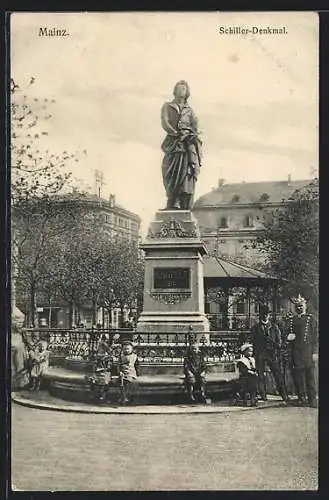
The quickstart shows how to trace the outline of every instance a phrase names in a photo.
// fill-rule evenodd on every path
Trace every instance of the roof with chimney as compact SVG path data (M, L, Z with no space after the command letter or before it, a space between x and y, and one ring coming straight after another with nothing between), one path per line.
M102 209L110 211L116 214L124 216L133 219L138 223L142 222L140 216L135 213L116 203L115 195L111 194L107 200L95 194L85 192L73 191L72 192L63 194L57 197L58 201L64 202L69 201L91 206L96 206Z
M312 179L296 180L289 179L282 181L245 182L226 184L224 180L220 178L217 188L202 196L195 202L194 209L212 206L225 205L239 205L259 203L269 204L274 203L279 203L287 199L295 192L304 188L312 182Z

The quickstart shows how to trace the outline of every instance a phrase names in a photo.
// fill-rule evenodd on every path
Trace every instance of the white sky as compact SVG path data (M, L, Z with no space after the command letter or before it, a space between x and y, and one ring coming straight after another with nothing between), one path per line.
M311 177L311 168L318 168L318 16L314 13L276 13L16 13L12 15L11 60L11 75L23 89L32 75L37 81L26 92L33 97L57 99L51 110L54 119L46 125L50 135L44 139L45 147L55 152L66 150L71 152L87 150L87 154L79 154L80 162L70 165L75 175L94 191L94 169L104 172L103 197L116 193L117 202L134 211L142 217L145 231L156 210L165 206L165 196L161 174L161 142L164 137L160 122L160 110L164 101L172 99L172 89L177 80L186 79L191 87L190 103L198 117L204 145L204 162L197 185L196 198L216 187L219 177L231 182L286 179L289 173L296 179ZM287 27L288 35L220 35L217 27L222 25L229 26ZM39 28L44 26L66 28L70 37L38 37Z

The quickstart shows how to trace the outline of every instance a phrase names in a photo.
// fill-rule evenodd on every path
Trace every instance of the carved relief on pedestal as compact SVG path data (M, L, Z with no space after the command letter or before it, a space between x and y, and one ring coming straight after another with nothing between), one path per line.
M197 238L198 236L196 229L194 228L188 230L184 229L181 223L174 219L170 219L169 221L162 223L158 231L154 231L150 228L147 235L147 238L161 238L159 239L166 238Z
M150 296L155 300L162 302L166 304L177 304L184 301L188 300L191 296L191 291L178 291L172 292L165 291L157 292L159 291L155 292L150 292Z

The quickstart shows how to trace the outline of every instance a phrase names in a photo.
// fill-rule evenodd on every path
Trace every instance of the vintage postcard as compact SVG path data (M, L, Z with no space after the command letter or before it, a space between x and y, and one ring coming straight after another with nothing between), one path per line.
M319 19L314 12L116 12L91 13L15 12L10 16L11 224L12 281L11 382L12 411L11 488L20 491L37 491L318 490L318 242L319 238L318 139Z

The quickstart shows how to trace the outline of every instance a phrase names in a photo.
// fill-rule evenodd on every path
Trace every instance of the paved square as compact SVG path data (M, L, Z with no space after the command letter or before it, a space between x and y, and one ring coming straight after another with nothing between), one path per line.
M310 408L272 408L254 411L232 412L218 414L154 415L123 415L81 414L33 409L12 404L12 482L20 490L84 491L107 490L294 490L316 490L318 486L318 411Z

